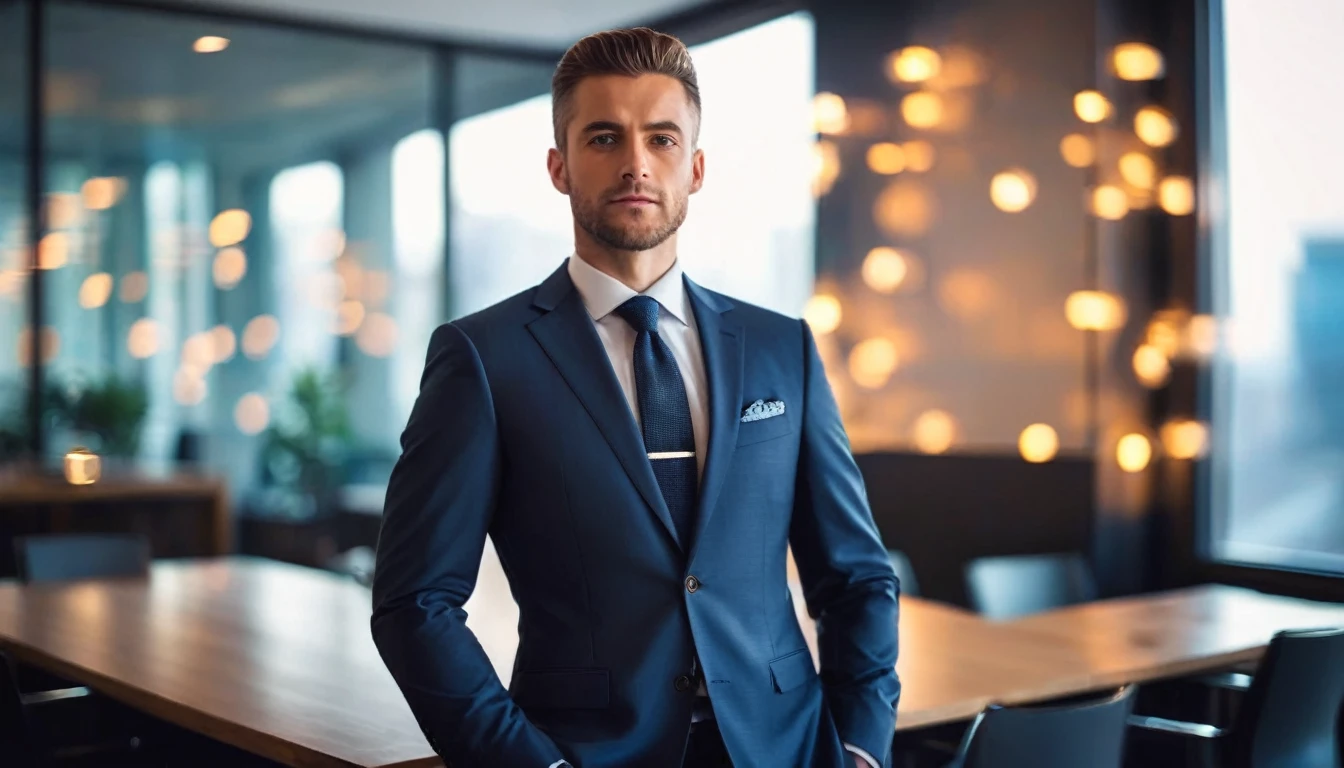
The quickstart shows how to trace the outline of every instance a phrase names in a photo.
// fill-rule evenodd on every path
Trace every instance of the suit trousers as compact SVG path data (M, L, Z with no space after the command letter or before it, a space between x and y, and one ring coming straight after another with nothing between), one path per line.
M683 768L731 768L732 764L715 719L710 719L694 723L692 725L683 762Z

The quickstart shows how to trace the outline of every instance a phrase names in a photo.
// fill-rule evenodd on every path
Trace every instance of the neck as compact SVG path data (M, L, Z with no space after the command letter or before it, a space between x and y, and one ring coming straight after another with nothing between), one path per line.
M638 293L643 293L667 272L676 260L676 234L654 248L646 251L631 251L610 248L595 241L586 233L576 227L576 254L587 264L616 279Z

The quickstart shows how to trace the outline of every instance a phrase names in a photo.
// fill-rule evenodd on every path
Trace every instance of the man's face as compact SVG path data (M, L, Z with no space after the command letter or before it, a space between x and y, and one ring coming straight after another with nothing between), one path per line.
M689 195L699 190L703 179L703 154L692 146L698 120L680 81L664 75L644 75L634 78L618 75L586 77L575 89L566 134L566 151L550 150L547 164L555 187L570 198L575 223L600 244L621 251L643 251L652 249L672 236L685 220Z

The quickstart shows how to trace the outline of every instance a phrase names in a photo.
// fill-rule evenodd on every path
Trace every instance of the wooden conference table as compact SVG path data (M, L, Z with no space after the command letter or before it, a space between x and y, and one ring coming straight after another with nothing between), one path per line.
M90 685L145 712L290 766L439 766L374 648L369 631L370 594L355 583L326 573L263 560L230 558L156 563L149 580L113 580L51 585L0 584L0 645L21 660ZM1216 667L1256 657L1277 628L1344 625L1344 607L1271 597L1229 587L1202 587L1158 596L1092 604L1004 624L992 624L955 608L913 598L902 598L900 673L904 687L898 729L969 719L989 702L1022 703ZM485 568L469 606L469 621L507 685L516 644L517 611L497 566ZM802 623L815 655L815 636L810 620Z

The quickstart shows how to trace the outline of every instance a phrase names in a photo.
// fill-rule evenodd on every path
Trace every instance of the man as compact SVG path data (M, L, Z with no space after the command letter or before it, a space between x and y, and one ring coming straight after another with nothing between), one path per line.
M605 32L581 40L563 56L552 81L555 140L547 162L554 187L571 199L576 253L540 285L477 314L438 327L388 491L374 583L373 632L378 648L435 750L452 766L616 768L735 766L834 768L889 765L897 699L897 582L876 531L814 340L805 323L718 295L682 277L675 236L704 177L698 85L689 54L677 39L646 29ZM520 609L520 643L508 691L463 620L489 533ZM785 572L790 543L820 641L819 677L793 610Z

